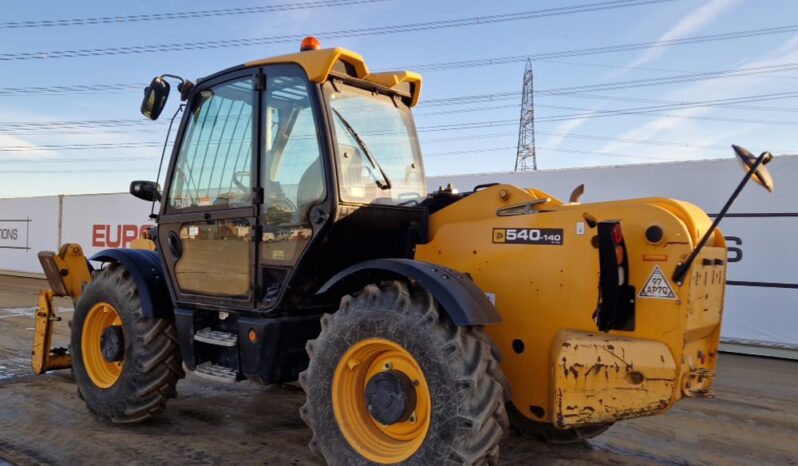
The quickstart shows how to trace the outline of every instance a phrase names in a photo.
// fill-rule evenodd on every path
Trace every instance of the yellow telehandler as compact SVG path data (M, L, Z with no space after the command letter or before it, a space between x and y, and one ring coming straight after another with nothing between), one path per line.
M734 146L747 174L714 222L694 204L659 197L580 205L578 189L567 203L541 191L502 184L482 185L460 194L449 188L427 193L422 159L411 111L420 99L422 77L410 71L371 73L361 55L341 48L321 49L316 38L305 39L298 53L249 62L192 82L173 75L157 76L145 90L141 113L156 120L164 108L172 80L177 82L184 110L162 188L153 181L132 181L131 194L159 205L151 237L157 247L105 250L90 258L101 266L91 274L49 264L52 287L81 272L75 285L60 291L77 299L71 330L71 363L81 397L96 416L115 423L143 422L164 409L185 369L218 382L250 380L266 384L299 381L308 397L300 413L313 433L310 448L331 464L497 464L500 441L511 426L556 442L579 441L601 433L618 420L664 413L682 397L708 397L716 366L726 273L726 245L717 225L750 177L771 190L767 152L758 157ZM48 351L51 310L42 319L40 356ZM84 270L85 262L73 261L75 270Z

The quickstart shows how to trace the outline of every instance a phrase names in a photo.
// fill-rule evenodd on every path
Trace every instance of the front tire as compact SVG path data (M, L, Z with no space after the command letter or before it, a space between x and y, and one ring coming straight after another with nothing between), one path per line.
M84 400L89 410L100 418L116 423L129 423L145 421L164 409L167 399L176 396L176 383L184 374L173 321L169 319L144 317L136 284L122 265L114 263L97 272L76 303L71 336L71 345L73 356L73 369L80 397Z
M438 308L431 295L426 291L397 281L368 286L353 296L343 297L338 312L322 317L322 330L318 338L307 343L310 365L299 380L307 395L307 401L299 413L314 433L309 447L331 465L388 464L438 465L449 464L477 465L498 463L499 443L509 426L504 406L507 395L496 352L481 327L456 327ZM395 391L376 389L390 385Z

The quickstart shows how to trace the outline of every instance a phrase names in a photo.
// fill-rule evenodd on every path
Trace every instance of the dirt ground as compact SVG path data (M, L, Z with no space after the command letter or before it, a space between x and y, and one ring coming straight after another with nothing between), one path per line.
M0 466L6 462L17 465L60 464L241 464L285 465L320 464L305 446L310 436L297 411L303 400L302 391L243 383L233 385L214 383L190 375L178 384L179 398L172 400L166 412L155 421L139 426L111 426L93 419L77 396L69 370L35 376L30 373L29 358L33 329L33 312L38 290L46 285L42 280L0 277ZM554 447L512 434L502 443L502 465L564 465L695 464L798 465L798 362L722 354L715 389L719 396L713 400L684 400L665 415L628 421L614 426L606 433L582 445ZM70 301L57 302L65 321L70 319ZM66 341L66 324L61 322L56 344Z

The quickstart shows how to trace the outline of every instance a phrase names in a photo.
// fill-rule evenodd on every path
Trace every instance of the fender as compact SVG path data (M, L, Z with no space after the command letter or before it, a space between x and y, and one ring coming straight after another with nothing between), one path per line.
M378 259L361 262L348 267L330 278L319 290L316 295L323 294L346 281L349 289L379 280L397 276L415 281L432 295L455 325L460 326L482 325L500 323L501 317L483 291L466 275L451 269L430 263L408 259Z
M121 264L130 274L136 285L141 300L143 316L153 318L172 318L174 313L173 306L161 265L157 252L148 250L130 249L108 249L93 255L90 260L104 263L109 262Z

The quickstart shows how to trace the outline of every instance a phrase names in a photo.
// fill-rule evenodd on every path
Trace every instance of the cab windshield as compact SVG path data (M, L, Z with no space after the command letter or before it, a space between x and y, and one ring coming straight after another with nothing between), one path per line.
M335 135L340 197L342 201L368 204L415 205L426 197L426 189L418 142L409 108L397 98L395 103L392 97L347 85L327 83L324 87L331 110L331 114Z

